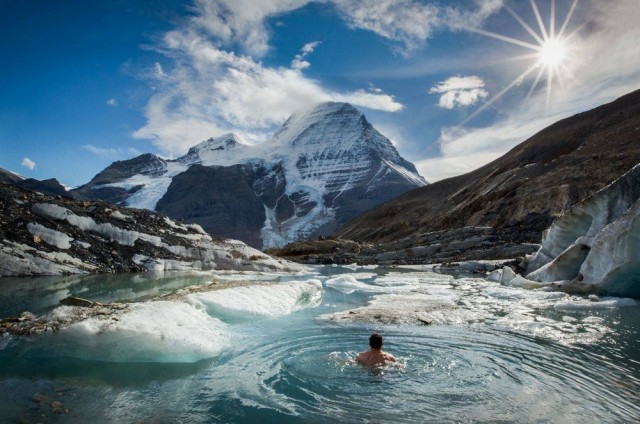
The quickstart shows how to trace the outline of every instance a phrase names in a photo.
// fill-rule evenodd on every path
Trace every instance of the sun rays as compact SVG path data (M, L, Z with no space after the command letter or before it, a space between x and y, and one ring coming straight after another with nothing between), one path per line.
M572 4L559 29L556 32L556 0L551 0L549 18L547 26L535 0L530 0L530 5L538 27L537 30L533 28L509 6L505 5L507 11L530 36L532 40L522 40L482 29L470 29L475 33L524 48L530 52L505 59L503 62L524 61L529 63L522 73L465 119L462 125L474 118L498 100L507 92L515 86L521 84L529 77L534 78L525 98L529 98L535 91L542 80L546 82L546 106L548 110L552 95L554 83L561 81L563 77L570 77L571 75L567 66L568 61L573 59L570 53L570 40L583 26L576 27L570 34L566 33L570 21L580 0L573 0Z

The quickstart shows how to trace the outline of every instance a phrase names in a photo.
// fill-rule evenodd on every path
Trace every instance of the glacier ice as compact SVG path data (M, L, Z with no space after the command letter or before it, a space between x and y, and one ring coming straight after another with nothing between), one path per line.
M59 333L48 336L56 341L46 339L42 341L50 344L48 355L67 356L83 359L94 359L117 362L193 362L215 356L229 345L229 335L225 325L219 320L182 302L172 302L158 301L131 304L128 311L119 315L117 320L107 319L100 317L89 318L61 329ZM63 306L52 312L59 316L72 311L72 307Z
M197 308L207 311L211 315L218 316L224 319L233 321L257 318L274 318L289 314L307 307L313 307L319 305L322 295L322 283L316 279L311 279L306 281L237 287L207 292L196 293L186 296L185 301Z
M348 294L358 291L385 291L386 288L363 283L355 278L358 274L353 275L349 274L344 274L328 279L325 283L326 286L333 288L343 293ZM371 276L367 274L364 278ZM361 275L360 278L363 278Z
M572 292L585 293L591 292L610 295L640 297L640 164L636 166L608 186L582 201L556 220L545 234L539 251L528 259L528 279L552 283L559 289Z

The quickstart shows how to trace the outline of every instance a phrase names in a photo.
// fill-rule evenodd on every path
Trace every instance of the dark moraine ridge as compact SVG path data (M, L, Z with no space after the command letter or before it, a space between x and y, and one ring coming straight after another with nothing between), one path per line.
M488 259L497 254L501 256L529 253L536 249L531 243L539 243L542 231L549 227L554 218L581 200L608 185L640 161L640 89L607 104L562 120L539 132L498 159L472 172L413 190L353 218L336 232L335 238L355 241L359 247L355 249L353 244L334 247L331 259L319 248L316 255L313 244L295 244L276 253L303 261L309 260L383 262L427 262L462 259Z

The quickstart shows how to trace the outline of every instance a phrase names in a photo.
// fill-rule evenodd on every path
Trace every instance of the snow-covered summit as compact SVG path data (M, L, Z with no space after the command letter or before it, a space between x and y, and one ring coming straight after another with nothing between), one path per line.
M273 146L274 150L285 156L297 155L296 161L303 178L328 176L347 171L362 171L374 165L379 160L389 168L417 186L422 186L427 183L418 173L415 166L401 157L391 142L373 127L366 118L363 113L348 103L334 102L326 102L318 105L305 112L293 114L274 135L268 143ZM387 173L387 169L380 170Z
M199 224L213 234L239 239L260 247L279 246L295 240L329 234L353 216L409 190L426 184L413 164L402 158L390 141L374 128L360 111L348 103L327 102L291 116L269 140L255 145L245 143L233 133L207 139L193 147L182 157L174 161L163 161L150 156L146 167L142 157L109 167L82 189L86 196L127 204L131 207L152 209ZM110 176L97 184L97 177ZM148 168L158 173L150 173Z
M190 148L186 155L182 156L178 161L185 164L218 165L229 165L241 163L244 157L252 146L242 141L239 137L232 133L228 133L221 136L210 138Z

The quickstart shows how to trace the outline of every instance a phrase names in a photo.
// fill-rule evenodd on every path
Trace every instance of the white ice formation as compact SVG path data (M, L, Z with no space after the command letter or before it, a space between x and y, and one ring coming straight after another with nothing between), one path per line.
M45 333L32 344L31 348L37 349L45 346L47 356L58 356L115 362L193 362L216 356L230 346L233 322L255 319L273 319L318 306L322 296L322 285L318 279L283 283L256 283L250 286L216 289L215 285L210 290L174 298L170 301L160 300L126 304L116 304L117 308L107 306L92 308L73 306L59 306L45 316L46 323L55 323L61 328L55 333Z
M186 297L185 301L199 309L206 310L209 314L221 317L224 320L242 320L254 318L273 318L286 315L307 307L313 307L319 304L322 294L322 283L318 280L312 279L307 281L238 287L221 290L191 294Z
M562 290L581 293L596 293L610 295L640 297L640 165L637 165L613 183L583 201L555 220L551 227L544 233L541 247L538 252L528 258L528 272L527 279L549 284Z

